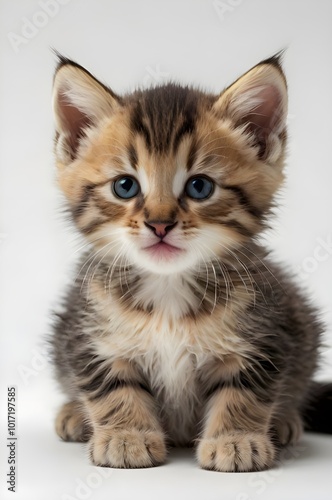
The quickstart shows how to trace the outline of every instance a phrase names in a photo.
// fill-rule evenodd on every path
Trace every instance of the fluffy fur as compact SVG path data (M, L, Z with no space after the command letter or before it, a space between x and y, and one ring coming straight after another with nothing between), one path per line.
M316 312L283 270L272 262L256 238L266 225L274 202L274 197L282 182L286 139L287 87L278 56L257 65L217 96L172 83L119 97L76 63L61 57L54 82L54 106L56 125L56 155L59 183L67 199L70 216L90 245L79 265L76 279L67 294L64 313L58 315L52 339L52 347L57 376L70 400L60 411L56 425L59 436L65 440L88 440L93 464L116 467L144 467L164 463L168 445L195 445L200 467L222 471L260 470L274 465L280 446L298 441L302 430L302 411L307 402L322 330ZM213 190L203 200L190 197L187 185L194 179L208 179ZM115 183L126 176L138 183L138 191L131 199L122 199L115 191Z

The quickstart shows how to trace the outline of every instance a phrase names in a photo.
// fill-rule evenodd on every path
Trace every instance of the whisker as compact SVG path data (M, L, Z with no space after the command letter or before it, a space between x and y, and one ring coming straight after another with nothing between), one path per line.
M85 285L86 281L90 275L88 282L87 289L88 294L91 283L98 268L103 259L109 254L116 244L115 242L110 242L102 247L101 249L94 253L94 256L89 265L84 275L84 277L81 284L81 293ZM107 254L102 254L102 256L97 265L98 266L95 266L91 277L90 272L90 270L92 267L98 255L106 250L107 249L108 249L106 253ZM88 258L87 263L89 260Z
M201 245L208 249L209 253L212 253L215 257L215 261L217 264L220 270L225 286L226 297L225 306L225 313L229 302L230 294L230 283L234 286L232 282L231 278L227 269L220 260L220 258L205 244L201 242ZM210 257L208 257L209 261L211 261ZM217 279L216 274L215 275L215 279Z

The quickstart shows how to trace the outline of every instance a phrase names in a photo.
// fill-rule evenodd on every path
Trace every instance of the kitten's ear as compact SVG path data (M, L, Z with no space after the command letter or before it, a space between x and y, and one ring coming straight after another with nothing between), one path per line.
M224 91L214 104L214 108L219 115L229 117L236 128L239 127L248 135L249 143L257 148L257 154L260 159L274 161L279 157L285 137L287 113L287 89L286 80L281 67L278 55L259 64L250 70Z
M97 80L85 69L73 62L61 57L54 79L53 94L53 104L56 126L56 133L57 145L56 152L61 155L62 160L70 161L76 158L77 152L81 138L85 135L86 129L91 126L96 125L106 116L111 116L119 105L119 98Z

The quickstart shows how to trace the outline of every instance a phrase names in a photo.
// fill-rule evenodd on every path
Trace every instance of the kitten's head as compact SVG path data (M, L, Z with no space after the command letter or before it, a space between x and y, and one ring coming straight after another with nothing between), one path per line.
M210 95L191 88L172 84L135 92L121 97L116 95L83 68L69 60L61 58L54 80L54 106L56 125L56 156L60 185L68 201L73 219L80 230L93 244L105 260L113 261L117 258L120 265L135 265L155 273L174 273L199 266L201 262L231 254L238 247L246 243L261 231L272 204L274 194L281 184L286 135L287 97L286 82L277 56L257 65L219 95Z

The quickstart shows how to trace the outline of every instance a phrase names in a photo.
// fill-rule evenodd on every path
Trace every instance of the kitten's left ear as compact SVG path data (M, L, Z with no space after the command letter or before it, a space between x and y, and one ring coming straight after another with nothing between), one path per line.
M259 64L250 70L224 91L214 104L214 108L218 115L230 118L236 128L240 127L247 135L251 146L257 147L257 155L259 159L267 160L272 162L278 159L285 137L287 113L287 89L286 80L281 67L279 57L275 56Z

